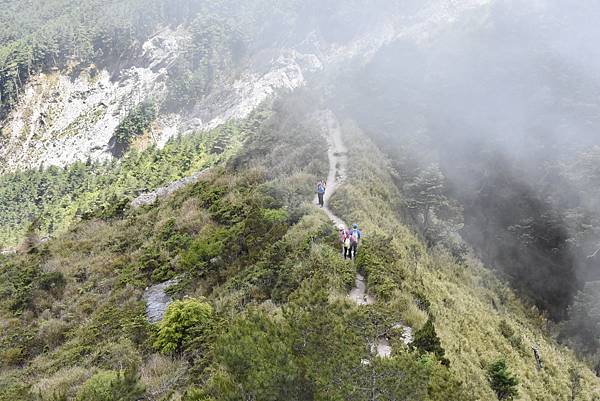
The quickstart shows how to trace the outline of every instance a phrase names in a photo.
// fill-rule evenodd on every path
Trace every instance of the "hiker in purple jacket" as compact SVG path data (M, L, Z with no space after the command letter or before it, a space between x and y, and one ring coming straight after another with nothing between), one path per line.
M350 248L349 252L353 260L355 259L357 255L357 251L361 241L362 237L362 232L358 229L358 225L357 224L353 224L353 229L349 231Z
M351 258L350 248L351 244L350 237L350 231L345 228L343 224L340 224L338 228L339 238L342 245L344 259L348 259Z

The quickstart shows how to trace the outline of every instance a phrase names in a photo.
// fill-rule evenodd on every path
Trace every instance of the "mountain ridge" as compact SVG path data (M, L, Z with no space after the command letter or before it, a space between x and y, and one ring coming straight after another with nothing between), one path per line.
M535 80L510 80L520 71L534 76L538 64L516 63L530 45L543 42L526 21L554 21L546 0L532 4L483 0L408 2L271 1L177 0L173 8L164 0L129 0L121 2L50 0L20 26L0 27L0 83L3 121L0 142L0 246L18 246L18 251L0 253L0 401L96 401L387 400L440 401L542 400L599 401L596 281L578 282L576 251L592 247L597 226L594 213L597 153L572 153L559 145L583 132L579 123L550 150L543 134L547 115L535 113L555 100L593 99L594 90L567 92L567 84L590 76L565 67L557 84L550 73ZM343 260L336 225L357 223L365 234L355 262ZM315 207L314 183L328 177L324 209ZM562 121L578 121L580 108L565 108ZM521 121L532 123L498 136L492 135ZM531 101L532 107L509 119L510 111ZM502 103L507 109L498 118L485 119ZM534 157L523 166L507 166L507 162ZM534 152L524 146L508 154L514 144L534 144ZM546 285L535 277L564 279ZM506 104L512 94L532 93ZM36 18L49 20L36 32ZM524 34L523 47L514 44L518 34ZM562 125L547 135L559 139ZM0 20L18 12L8 7ZM521 143L510 141L527 132ZM547 90L538 83L556 83Z

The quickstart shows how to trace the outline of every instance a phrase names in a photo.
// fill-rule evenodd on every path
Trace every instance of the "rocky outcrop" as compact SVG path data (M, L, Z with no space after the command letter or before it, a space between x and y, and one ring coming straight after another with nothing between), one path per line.
M126 68L115 77L107 71L91 66L76 74L75 71L83 66L73 65L71 70L50 72L32 77L16 107L0 125L0 172L51 165L63 166L78 160L103 160L111 157L111 139L118 124L137 103L150 99L161 99L164 95L170 68L184 49L189 37L188 31L181 27L177 29L164 28L144 43L140 54L134 58L132 67ZM367 63L383 47L399 39L422 43L433 39L444 33L447 28L466 18L483 20L491 0L462 0L450 4L440 1L430 1L399 18L392 4L390 11L366 27L363 32L344 43L328 43L316 32L311 33L301 42L277 49L265 49L254 54L245 67L222 78L214 91L198 101L192 113L160 115L152 128L151 139L160 148L172 137L180 134L211 129L231 120L245 118L264 101L275 96L280 91L289 91L305 85L312 74L319 72L332 73L354 62Z
M143 295L143 299L146 304L146 313L149 323L157 323L162 319L168 307L172 301L172 298L166 294L166 290L177 283L177 279L173 279L147 288Z
M123 70L115 81L107 70L98 70L92 65L73 78L66 72L54 72L35 76L26 87L25 94L7 119L0 124L0 172L51 165L62 166L78 161L107 159L112 157L111 140L118 125L136 105L149 99L161 99L165 93L169 66L176 58L179 52L179 42L186 40L183 33L166 30L143 45L142 65ZM306 75L323 67L317 56L303 54L294 50L284 49L274 52L264 52L257 55L244 73L230 83L221 85L204 99L199 99L193 112L186 114L168 114L159 116L152 129L151 138L158 147L164 146L171 137L192 132L209 130L229 121L245 118L263 102L282 90L292 90L306 84Z
M33 77L24 90L24 94L16 107L0 125L0 172L11 170L53 165L62 166L85 159L101 160L111 157L109 144L117 126L133 107L147 99L161 96L165 89L165 82L168 74L165 66L176 58L179 52L177 44L184 36L180 32L165 30L144 44L140 64L122 71L116 80L107 70L89 66L73 76L74 71L55 71Z

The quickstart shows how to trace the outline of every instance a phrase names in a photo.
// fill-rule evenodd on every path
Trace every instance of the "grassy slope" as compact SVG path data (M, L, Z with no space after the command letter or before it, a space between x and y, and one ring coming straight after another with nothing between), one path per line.
M333 206L345 220L359 222L367 235L381 234L392 238L392 247L398 250L399 257L385 277L398 277L393 271L403 271L404 281L394 280L395 287L401 294L412 293L423 294L431 303L431 312L436 320L435 326L454 370L480 400L493 400L494 396L487 383L484 367L494 359L505 357L512 371L521 379L519 400L571 400L570 368L574 368L582 375L581 388L577 400L600 400L600 380L567 349L557 344L547 330L549 323L535 311L527 308L508 287L475 260L469 260L465 266L458 264L449 254L439 249L426 254L420 242L404 225L401 217L402 199L393 182L384 156L355 125L349 122L343 126L351 161L348 181L334 197ZM545 368L537 372L531 345L539 345ZM513 345L500 331L500 323L503 318L514 331ZM375 271L368 279L372 292L385 287Z

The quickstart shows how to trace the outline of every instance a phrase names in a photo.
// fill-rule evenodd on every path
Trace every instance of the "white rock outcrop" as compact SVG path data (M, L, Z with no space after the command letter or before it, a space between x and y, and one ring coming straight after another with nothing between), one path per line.
M170 68L177 60L190 38L185 28L163 29L141 46L141 54L132 61L134 65L121 71L118 77L111 76L108 71L90 67L79 73L57 71L33 77L27 85L16 107L4 121L0 121L0 172L51 165L64 166L79 160L103 160L111 157L110 141L118 124L136 104L148 99L161 99L164 95ZM485 19L492 0L463 0L450 3L439 0L425 1L412 15L398 15L389 13L367 27L363 33L343 44L326 43L315 31L300 42L280 49L267 49L255 54L242 71L233 76L222 78L213 92L198 101L192 113L161 115L153 126L150 138L159 148L176 135L211 129L232 120L245 118L263 102L275 96L281 91L290 91L305 85L312 74L322 71L331 73L351 62L367 62L383 47L399 39L410 40L423 44L443 34L446 28L468 18Z

